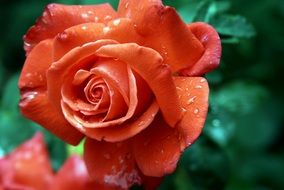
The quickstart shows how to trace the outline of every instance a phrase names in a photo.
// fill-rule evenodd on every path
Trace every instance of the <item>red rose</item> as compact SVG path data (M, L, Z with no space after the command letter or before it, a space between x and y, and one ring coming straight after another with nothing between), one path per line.
M19 80L19 86L21 93L20 107L23 114L27 117L37 122L68 143L76 144L86 137L84 157L91 176L99 182L127 189L135 183L139 184L143 183L143 175L157 177L173 172L182 151L198 137L202 129L207 114L208 100L208 88L206 80L200 76L218 66L221 52L220 40L216 31L210 26L204 23L195 23L187 25L182 21L174 9L163 5L160 0L121 0L117 12L112 9L108 4L89 6L69 6L54 4L48 5L46 9L35 25L29 29L24 38L27 58Z

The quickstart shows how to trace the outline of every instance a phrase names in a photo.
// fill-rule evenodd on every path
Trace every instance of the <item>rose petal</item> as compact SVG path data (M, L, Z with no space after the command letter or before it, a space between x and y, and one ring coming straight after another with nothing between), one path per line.
M38 88L46 89L46 72L52 62L52 40L45 40L41 42L40 42L27 57L20 76L18 84L20 90L27 88L31 89Z
M156 99L165 118L169 125L173 127L180 120L181 116L181 111L178 100L174 83L172 78L170 69L164 64L162 64L162 59L158 52L157 52L152 49L140 46L134 43L127 43L125 44L118 44L106 45L97 50L96 53L99 56L111 57L116 58L126 63L140 75L149 85L156 97Z
M202 45L199 41L187 27L187 26L181 19L177 13L172 7L168 7L163 5L161 0L134 0L130 1L126 0L121 0L119 6L118 10L118 14L123 17L131 18L136 25L138 33L142 35L145 39L143 41L143 46L150 47L161 53L164 59L164 62L170 66L173 72L179 71L181 69L185 68L190 67L196 63L202 55L204 50Z
M205 74L218 67L218 66L220 62L221 52L221 41L219 36L215 29L211 26L205 23L199 22L195 23L193 23L188 25L188 27L193 33L200 41L203 45L205 49L205 51L200 59L193 66L188 68L189 69L184 69L180 72L182 75L189 76L200 76Z
M140 169L145 175L150 176L160 177L166 174L172 173L175 169L181 153L185 148L193 143L200 134L204 124L207 113L208 105L208 97L209 91L207 83L205 79L201 77L175 77L174 80L176 85L180 103L185 113L176 128L170 128L160 115L157 115L153 122L146 130L134 137L134 143L133 150L135 158Z
M27 188L32 188L40 190L45 190L52 183L53 175L46 148L43 138L43 134L37 133L33 138L27 141L15 149L11 154L7 156L11 164L9 170L11 170L12 174L9 178L5 178L8 176L4 176L3 181L4 187L8 189L13 189L13 187L18 187L21 189Z
M93 185L89 176L84 162L79 156L74 155L68 158L68 159L60 169L58 172L50 189L55 190L68 190L72 189L81 190L95 189L94 183Z
M76 130L76 129L66 122L62 114L57 111L46 95L46 69L50 66L51 62L51 54L52 44L50 40L47 40L40 43L33 49L27 58L19 80L18 84L21 94L21 99L19 104L22 114L41 125L65 141L71 144L75 144L79 143L83 136L83 135Z
M135 161L132 156L131 151L127 142L111 143L106 142L102 141L98 141L87 138L85 144L84 151L84 157L89 173L92 178L98 182L103 182L107 185L119 187L123 189L127 189L134 184L140 184L141 180L140 176L135 164Z
M111 39L116 41L120 43L130 42L139 42L140 38L136 31L135 27L133 23L130 19L123 18L119 19L112 20L106 25L99 23L86 23L68 28L61 33L57 35L54 41L54 45L53 58L55 62L59 59L69 51L74 48L82 45L89 42L93 42L102 39Z
M160 177L173 172L175 169L181 153L180 144L180 136L176 128L171 128L164 120L159 113L148 128L134 137L133 147L133 151L135 159L139 167L143 174L147 176Z
M195 141L200 134L204 125L206 119L208 107L208 102L209 90L207 82L205 78L199 77L175 77L175 84L176 84L181 105L186 111L182 119L179 123L177 128L180 132L183 137L184 141L181 145L181 149L188 146Z
M159 107L156 102L153 102L149 107L141 116L137 118L133 121L126 122L111 128L86 128L84 129L86 134L91 138L101 141L102 140L104 140L108 142L117 142L125 140L130 138L137 134L148 127L152 122L155 116L158 112L159 111Z
M91 5L82 6L72 5L73 6L66 5L54 4L50 4L46 7L42 16L37 20L35 25L30 28L27 33L24 37L25 45L25 49L27 53L38 43L43 40L50 38L52 38L56 35L61 32L65 29L78 24L90 22L94 22L107 23L109 20L117 17L117 14L109 4Z

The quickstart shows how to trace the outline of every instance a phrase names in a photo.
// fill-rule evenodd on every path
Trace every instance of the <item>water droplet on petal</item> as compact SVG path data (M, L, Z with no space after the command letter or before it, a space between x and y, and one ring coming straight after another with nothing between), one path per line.
M188 105L193 103L195 101L196 97L197 96L193 96L193 97L189 99L187 103Z
M203 87L200 85L195 86L196 89L201 89Z
M113 25L118 26L120 24L121 20L119 19L117 19L113 21Z
M110 20L112 17L108 15L104 17L104 20Z
M129 3L128 1L125 5L125 9L127 9L129 5Z
M88 18L90 16L86 13L82 13L81 16L83 18Z
M183 110L181 111L185 113L186 111L187 113L187 108L186 110L183 106L181 109Z
M94 17L95 20L93 21L98 22L99 20L99 18L98 17Z
M194 114L198 114L199 113L199 109L197 107L194 111Z
M103 30L103 32L106 33L110 31L110 27L106 26L108 27L104 27Z

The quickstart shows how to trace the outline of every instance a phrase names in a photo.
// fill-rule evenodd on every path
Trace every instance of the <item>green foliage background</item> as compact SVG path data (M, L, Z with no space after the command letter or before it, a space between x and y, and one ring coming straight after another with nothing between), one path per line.
M178 0L164 0L165 4L173 6L178 10L186 22L204 21L213 25L217 30L222 38L223 50L221 65L217 70L206 75L211 87L210 102L210 108L204 132L196 143L186 150L175 173L166 177L160 189L165 190L177 189L182 190L225 189L232 190L257 190L284 189L284 139L284 110L284 90L282 82L282 74L284 70L284 0L278 0ZM71 152L82 152L82 147L76 148L66 145L36 124L29 121L20 115L17 105L19 98L17 86L17 79L25 58L23 48L22 37L30 26L34 24L35 19L40 16L46 4L52 2L48 0L11 0L5 2L1 1L0 8L0 101L0 157L11 151L14 147L33 135L35 131L43 131L47 141L54 169L58 168ZM53 2L69 4L93 4L105 2L104 0L58 0ZM114 0L109 0L115 8L118 2Z

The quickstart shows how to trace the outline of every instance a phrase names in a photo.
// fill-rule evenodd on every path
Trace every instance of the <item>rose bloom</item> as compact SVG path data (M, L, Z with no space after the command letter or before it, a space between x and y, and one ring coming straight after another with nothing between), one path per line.
M68 158L56 174L52 170L45 143L41 133L37 133L34 137L28 140L18 147L11 153L0 159L0 190L72 190L70 189L83 190L106 189L101 185L91 180L88 174L84 161L78 156L74 155Z
M186 25L172 7L164 6L160 0L121 0L117 12L108 4L80 6L71 6L55 4L48 5L43 14L24 36L25 47L27 57L19 81L19 87L21 94L20 107L23 115L38 123L68 143L76 145L85 137L84 156L89 173L94 180L110 187L128 189L134 184L142 184L159 178L174 171L181 154L200 134L207 114L209 89L206 80L201 76L218 66L221 53L220 39L216 31L209 25L201 22Z

